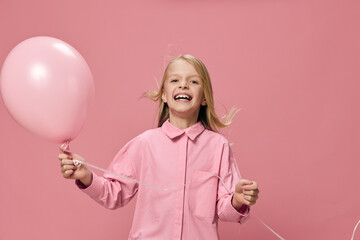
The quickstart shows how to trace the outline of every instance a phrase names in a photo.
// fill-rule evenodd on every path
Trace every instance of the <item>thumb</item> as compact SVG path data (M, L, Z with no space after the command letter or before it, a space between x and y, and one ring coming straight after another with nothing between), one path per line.
M235 187L235 191L239 193L242 193L244 188L244 186L252 184L252 181L246 179L241 179L236 185Z

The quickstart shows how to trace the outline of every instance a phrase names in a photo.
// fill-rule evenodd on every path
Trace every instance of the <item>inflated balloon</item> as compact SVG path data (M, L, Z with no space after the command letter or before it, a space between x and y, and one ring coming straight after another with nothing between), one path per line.
M0 77L0 83L1 93L5 104L12 117L22 126L32 132L56 143L62 143L70 141L77 137L83 127L86 117L89 105L94 96L94 85L92 75L86 62L82 56L70 45L58 39L49 37L35 37L26 40L17 45L8 55L3 65Z

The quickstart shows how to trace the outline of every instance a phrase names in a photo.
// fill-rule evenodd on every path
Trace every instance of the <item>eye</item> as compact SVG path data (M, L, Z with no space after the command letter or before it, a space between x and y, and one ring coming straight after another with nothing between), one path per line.
M199 81L195 80L194 80L189 81L193 84L199 84Z
M178 82L178 80L177 79L174 79L170 80L170 82Z

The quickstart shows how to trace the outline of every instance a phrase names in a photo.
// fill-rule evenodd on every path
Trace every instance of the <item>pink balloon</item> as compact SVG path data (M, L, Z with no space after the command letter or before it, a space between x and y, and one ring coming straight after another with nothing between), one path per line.
M1 93L5 104L9 112L18 123L30 131L56 143L62 143L73 140L80 133L85 121L89 104L92 100L94 96L94 85L92 75L86 62L82 56L72 47L68 44L58 39L49 37L35 37L26 40L17 45L9 54L6 59L3 66L0 77L0 83Z

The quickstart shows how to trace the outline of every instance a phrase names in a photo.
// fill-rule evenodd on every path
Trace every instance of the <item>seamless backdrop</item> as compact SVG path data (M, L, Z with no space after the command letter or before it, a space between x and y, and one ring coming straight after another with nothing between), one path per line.
M359 67L360 53L359 2L354 0L295 0L291 1L273 0L153 0L115 1L76 0L33 1L0 0L0 62L1 66L12 48L25 39L36 36L51 36L69 43L81 53L88 63L94 76L96 96L81 134L71 144L71 150L85 157L88 162L105 168L122 146L132 138L149 128L156 127L156 115L157 105L148 99L140 98L143 92L156 88L168 60L175 55L189 53L202 59L208 68L212 79L217 111L221 116L234 105L241 108L232 125L222 131L233 144L233 150L243 177L256 180L259 184L261 192L257 205L252 208L253 218L243 226L233 223L220 223L219 231L221 239L278 239L256 218L258 217L286 239L325 239L329 240L350 239L354 226L360 218L359 164L360 122ZM123 208L115 211L106 210L79 191L73 182L62 178L57 157L59 146L27 132L13 120L0 99L0 239L8 240L23 239L127 239L131 224L135 201ZM354 238L360 239L360 232Z

